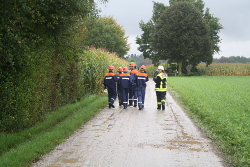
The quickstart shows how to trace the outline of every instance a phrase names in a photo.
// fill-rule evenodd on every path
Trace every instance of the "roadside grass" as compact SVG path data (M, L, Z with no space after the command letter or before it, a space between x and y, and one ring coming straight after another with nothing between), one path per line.
M13 167L29 166L33 162L39 160L40 156L47 153L57 145L63 142L73 133L79 128L87 121L89 120L97 113L107 105L107 96L103 95L91 95L83 99L79 102L72 104L67 105L62 107L56 111L47 114L44 122L40 122L35 126L33 128L27 129L18 133L8 134L1 134L0 139L0 166Z
M182 103L191 117L198 122L198 126L216 143L224 155L228 164L235 166L250 166L250 76L202 76L198 77L169 77L168 82L169 92Z

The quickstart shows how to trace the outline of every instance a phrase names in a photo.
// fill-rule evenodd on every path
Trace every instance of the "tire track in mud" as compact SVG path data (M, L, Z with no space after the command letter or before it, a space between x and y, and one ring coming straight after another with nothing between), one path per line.
M159 167L174 166L207 167L217 167L224 166L223 161L213 150L210 140L205 138L198 130L182 109L178 105L167 92L167 105L164 111L156 109L156 98L153 82L151 78L147 87L145 105L145 109L141 110L135 107L124 109L120 108L116 101L116 109L111 109L105 108L91 120L86 123L64 143L55 148L52 152L42 157L43 158L32 166L54 167L52 166L71 167Z

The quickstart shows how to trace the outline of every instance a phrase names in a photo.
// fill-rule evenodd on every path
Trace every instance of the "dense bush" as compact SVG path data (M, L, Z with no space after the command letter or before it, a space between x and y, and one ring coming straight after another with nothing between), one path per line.
M1 100L0 107L2 111L0 113L0 131L4 132L16 131L33 125L38 121L42 119L45 113L53 110L65 104L76 101L87 94L97 93L101 93L103 88L102 81L109 65L113 65L117 68L120 66L127 66L128 63L114 54L98 50L89 50L77 55L73 51L65 50L61 52L60 56L56 55L53 55L53 47L47 47L47 49L40 48L38 52L32 52L26 55L27 57L27 63L21 71L13 70L8 69L9 73L5 71L1 71L1 85L0 89L1 93Z
M95 2L86 0L53 0L47 1L35 0L31 1L27 0L20 1L12 0L2 1L0 12L1 16L0 25L0 106L1 110L0 115L0 132L8 132L17 131L32 126L38 121L42 120L46 112L52 111L61 106L68 103L75 102L88 93L96 93L100 92L101 77L105 72L104 68L109 64L118 65L120 61L124 64L125 60L120 60L116 56L92 50L83 53L84 47L79 41L77 37L81 28L79 26L84 18L90 16L96 16L98 12L95 8ZM104 65L99 69L99 64ZM105 0L99 0L103 2L108 2ZM89 62L84 64L85 60Z

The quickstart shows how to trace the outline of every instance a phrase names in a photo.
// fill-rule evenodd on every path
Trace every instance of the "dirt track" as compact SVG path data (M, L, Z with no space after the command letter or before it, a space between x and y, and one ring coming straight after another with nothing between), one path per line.
M68 167L175 167L218 167L223 166L223 160L217 156L211 146L211 141L202 135L183 111L176 103L168 93L166 111L156 110L156 99L153 80L151 78L147 85L145 109L141 110L137 108L131 108L123 109L116 104L116 109L111 109L105 108L94 118L84 125L64 143L60 145L52 152L44 156L42 160L32 166L53 167L57 166Z

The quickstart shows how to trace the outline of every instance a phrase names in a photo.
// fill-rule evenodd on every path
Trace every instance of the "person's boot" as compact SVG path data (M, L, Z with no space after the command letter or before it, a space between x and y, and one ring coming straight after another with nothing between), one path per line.
M158 104L158 105L157 109L161 109L161 104Z
M162 110L165 110L165 102L162 102Z
M109 103L109 108L111 108L111 103Z

